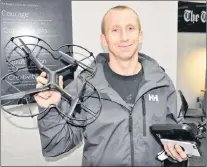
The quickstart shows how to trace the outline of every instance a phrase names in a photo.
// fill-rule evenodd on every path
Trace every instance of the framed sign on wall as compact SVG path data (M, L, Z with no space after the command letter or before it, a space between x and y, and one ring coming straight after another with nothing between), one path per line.
M1 77L5 76L5 75L11 71L14 71L14 66L20 69L16 72L10 75L5 79L8 82L1 82L1 95L8 94L12 93L16 91L9 83L13 85L21 91L31 89L36 87L36 78L40 73L40 72L33 63L28 64L26 59L21 57L21 52L14 48L20 45L18 39L15 37L21 36L25 43L30 44L39 44L41 38L48 43L52 48L56 49L62 45L67 44L73 44L72 31L72 17L71 0L63 0L59 1L55 0L10 0L1 0L1 42ZM40 44L49 50L49 51L43 50L39 51L37 47L35 48L32 46L29 48L33 50L34 54L40 52L38 59L45 65L51 69L57 69L62 67L66 65L64 62L58 61L51 56L49 52L51 50L47 45L43 42ZM71 82L74 78L74 73L68 70L63 73L64 83L66 85ZM10 65L6 61L8 58L13 60Z
M192 32L205 33L206 31L206 3L201 3L189 2L179 1L178 4L178 32Z

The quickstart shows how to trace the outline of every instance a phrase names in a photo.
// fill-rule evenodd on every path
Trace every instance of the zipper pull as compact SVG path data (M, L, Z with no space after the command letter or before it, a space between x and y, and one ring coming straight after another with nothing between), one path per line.
M129 119L129 132L133 131L132 130L132 126L133 122L131 113L130 112Z

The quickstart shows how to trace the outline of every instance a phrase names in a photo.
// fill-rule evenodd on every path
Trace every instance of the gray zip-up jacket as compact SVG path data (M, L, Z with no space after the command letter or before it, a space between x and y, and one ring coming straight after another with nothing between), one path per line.
M142 82L136 98L136 101L132 109L128 105L108 84L104 76L103 65L108 59L108 54L102 53L96 57L97 65L96 64L97 70L96 74L89 82L93 84L99 92L102 98L102 109L98 118L91 124L83 128L70 125L57 111L55 108L51 108L51 110L38 116L38 124L42 147L42 152L45 157L53 157L69 151L77 145L84 139L84 146L82 164L84 166L161 166L161 162L155 159L156 156L162 149L152 136L149 129L150 125L158 123L176 123L177 118L176 95L176 91L171 80L155 60L143 54L139 53L139 60L143 66L144 74ZM81 80L77 78L64 89L74 95L78 89L79 85L81 84ZM89 98L87 104L88 108L96 110L99 105L97 98ZM61 106L64 112L67 112L69 106L63 103Z

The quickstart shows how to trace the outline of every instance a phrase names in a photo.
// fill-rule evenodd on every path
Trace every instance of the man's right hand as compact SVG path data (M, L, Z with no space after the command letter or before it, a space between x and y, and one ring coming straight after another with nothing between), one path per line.
M34 95L34 98L39 106L43 108L46 108L50 106L51 105L56 105L60 102L61 98L61 93L55 90L47 90L49 91L45 91L39 92L40 93ZM48 80L44 77L46 77L46 73L44 72L42 72L36 79L37 83L36 88L39 88L48 83ZM62 89L63 87L63 77L61 76L59 76L59 85Z

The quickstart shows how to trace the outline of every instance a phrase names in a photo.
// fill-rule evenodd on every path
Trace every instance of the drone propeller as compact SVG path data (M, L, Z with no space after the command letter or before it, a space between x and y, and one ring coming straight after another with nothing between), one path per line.
M91 73L93 73L93 69L90 67L89 67L80 61L78 61L73 58L67 54L61 51L58 51L65 59L69 61L69 63L76 65L78 65L84 68L85 66L85 70L86 70Z
M40 61L37 61L39 60L35 58L32 53L28 46L25 44L21 38L19 38L19 40L22 44L23 45L23 49L26 53L27 55L28 53L29 59L30 57L31 61L33 61L39 70L43 70L48 71L48 68L43 65Z
M24 51L28 54L32 53L31 52L31 51L27 45L25 44L21 38L19 38L19 40L22 44L24 48Z

